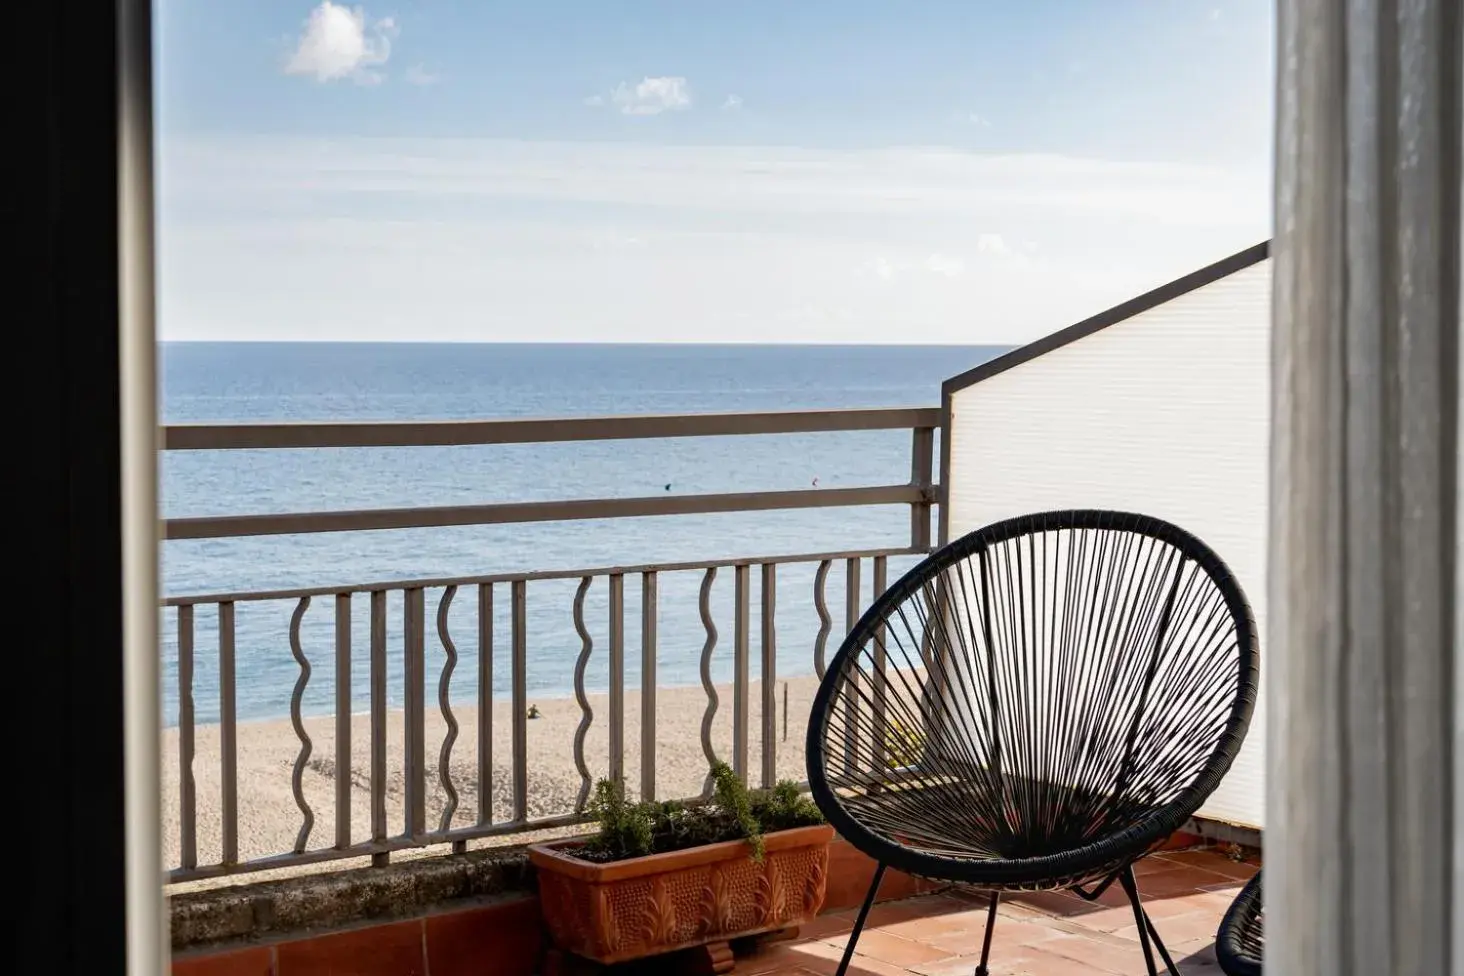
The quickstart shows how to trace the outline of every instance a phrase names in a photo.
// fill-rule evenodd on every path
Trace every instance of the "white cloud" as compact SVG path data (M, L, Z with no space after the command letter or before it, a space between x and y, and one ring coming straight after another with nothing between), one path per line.
M592 341L742 340L768 342L1019 341L1062 327L1266 237L1270 224L1269 167L1265 159L1248 169L913 148L872 150L418 139L238 137L165 141L160 169L160 314L164 337Z
M408 68L404 76L405 80L410 84L420 86L428 86L438 83L441 79L441 74L429 71L424 65L415 65Z
M868 263L867 267L875 276L883 281L890 281L895 277L897 270L894 263L885 256L880 256Z
M965 273L965 263L958 258L938 253L933 253L926 259L925 266L930 272L947 277L959 277Z
M622 81L610 94L610 100L623 114L640 116L660 114L667 111L688 109L693 102L686 78L677 76L646 77L634 86Z
M597 94L586 97L583 101L586 106L597 107L604 105L605 99L603 95Z
M990 126L990 121L983 116L975 112L967 113L966 121L973 125L984 128Z
M736 94L729 94L726 98L722 105L723 110L732 111L740 110L743 106L743 101L742 97Z
M395 22L389 16L371 22L361 7L354 9L326 0L309 14L291 57L284 68L287 74L310 75L322 82L351 78L359 83L376 83L382 78L373 68L386 63L390 54L390 38L396 34Z
M1010 255L1012 250L1000 234L988 233L978 234L976 245L979 252L985 254L1004 255Z

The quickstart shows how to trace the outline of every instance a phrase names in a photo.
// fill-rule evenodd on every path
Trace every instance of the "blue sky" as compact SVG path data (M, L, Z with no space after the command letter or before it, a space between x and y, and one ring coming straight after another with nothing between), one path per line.
M1264 0L1030 0L1024 3L962 2L506 3L437 0L356 7L266 0L237 5L162 0L159 11L161 327L165 338L992 342L1030 339L1269 235L1272 5Z

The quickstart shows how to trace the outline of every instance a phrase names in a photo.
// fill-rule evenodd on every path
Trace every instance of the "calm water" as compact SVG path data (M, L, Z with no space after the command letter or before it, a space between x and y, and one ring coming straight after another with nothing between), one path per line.
M524 417L937 405L941 380L1002 352L994 347L793 347L174 343L162 347L163 411L167 422L235 422ZM910 433L891 431L480 447L172 453L163 458L163 508L168 516L228 514L649 495L766 490L901 483L909 478ZM162 576L168 595L326 585L900 546L908 542L908 510L899 506L176 542L165 544ZM292 602L239 604L236 623L238 708L243 719L284 715L298 671L287 638ZM530 695L566 694L580 646L570 615L575 583L531 583L527 591ZM662 685L695 684L704 632L696 609L699 573L678 573L660 580L659 680ZM787 566L778 573L779 674L809 674L817 621L811 598L814 566ZM310 712L330 708L334 607L317 598L303 617L302 649L315 667L304 699ZM195 624L195 708L200 722L218 716L216 612L200 606ZM465 590L452 605L448 627L461 655L449 692L470 701L477 685L476 595ZM720 641L713 663L718 681L731 674L732 573L723 570L712 593ZM589 593L586 616L596 648L587 679L592 689L605 686L606 582L600 578ZM364 708L367 685L365 598L353 606L353 699ZM638 681L639 579L626 583L627 674ZM507 694L507 593L496 600L495 693ZM175 715L177 692L175 617L164 619L168 715ZM429 592L429 700L444 658L434 627L439 591ZM393 652L390 698L400 703L400 605L394 600L388 620ZM828 582L830 608L842 620L843 567L836 567ZM912 561L891 561L892 578Z

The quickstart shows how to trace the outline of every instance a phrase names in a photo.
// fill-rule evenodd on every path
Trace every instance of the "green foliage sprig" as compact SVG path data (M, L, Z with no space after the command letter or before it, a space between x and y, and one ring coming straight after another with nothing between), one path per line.
M726 763L716 763L711 770L714 789L710 803L688 804L677 801L627 801L623 784L606 779L598 782L588 807L598 826L597 834L574 852L582 858L603 863L739 839L749 842L754 860L762 860L765 833L825 822L816 805L792 781L782 781L770 790L749 790Z

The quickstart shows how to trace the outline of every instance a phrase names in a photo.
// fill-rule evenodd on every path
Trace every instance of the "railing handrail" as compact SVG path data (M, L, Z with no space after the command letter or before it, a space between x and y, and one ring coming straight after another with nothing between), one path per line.
M926 555L929 548L881 547L872 549L721 558L572 569L538 570L458 577L420 578L318 587L178 595L166 598L160 604L165 607L211 604L232 604L419 589L426 590L456 586L463 587L520 582L530 582L697 571L745 566L757 566Z
M934 490L911 484L825 489L803 489L776 491L557 500L457 506L437 506L170 518L163 521L163 537L168 540L222 538L519 523L880 505L927 505L934 501Z
M162 449L172 451L377 447L457 446L716 436L935 428L941 423L939 407L896 407L676 414L652 414L587 417L410 421L358 421L226 424L194 423L165 425L162 430Z
M161 523L161 535L166 541L617 518L884 505L909 505L911 516L911 541L914 546L929 546L929 513L939 494L932 482L932 443L941 419L939 407L896 407L594 417L479 420L169 425L163 428L163 449L176 451L268 449L451 446L849 431L912 430L911 479L908 483L828 489L807 489L369 509L166 518Z

